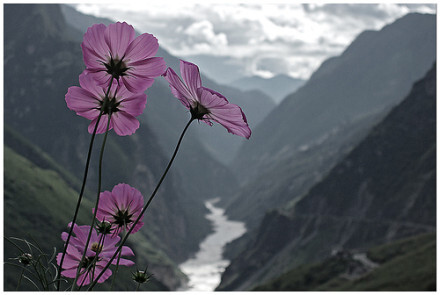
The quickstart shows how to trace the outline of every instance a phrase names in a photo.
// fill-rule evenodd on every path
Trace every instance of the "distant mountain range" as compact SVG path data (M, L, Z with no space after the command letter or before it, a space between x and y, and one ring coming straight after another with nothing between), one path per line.
M361 249L426 232L435 232L436 228L436 67L435 64L422 80L416 83L408 96L387 115L385 119L372 130L366 138L329 172L327 176L300 199L289 207L267 213L260 226L242 247L243 251L236 256L224 273L219 290L246 290L276 277L289 270L305 263L314 263L328 257L335 251ZM399 280L405 273L401 273L394 279ZM290 195L293 201L296 196ZM436 273L430 273L431 278Z
M280 74L275 76L271 78L264 78L257 76L247 77L239 79L231 83L231 85L242 90L259 90L261 91L270 97L278 104L289 94L293 93L306 82L306 80L289 77L289 76Z
M433 64L436 54L436 15L420 14L409 14L378 31L367 31L360 34L340 56L326 60L304 85L281 102L254 131L252 141L245 142L231 166L243 186L227 205L227 214L234 218L246 221L249 227L257 227L268 209L283 207L289 202L294 202L308 192L312 186L325 177L332 167L354 148L385 115L408 94L413 83L424 75Z
M129 240L136 253L135 261L154 274L154 281L143 290L174 290L186 279L176 265L197 251L199 243L211 231L203 201L218 196L229 217L246 222L249 232L227 246L225 254L232 262L223 275L219 290L283 290L286 282L303 282L300 277L305 275L312 289L325 287L309 272L317 266L324 272L336 264L330 253L356 250L365 253L371 247L413 235L435 231L436 141L435 135L436 85L436 19L435 15L409 14L380 30L362 32L341 55L325 61L305 84L295 90L288 90L294 83L285 77L260 82L253 78L221 86L203 74L216 68L201 68L203 85L218 91L243 108L253 132L250 141L231 135L221 126L210 127L203 123L193 123L184 139L176 161L144 219L146 226ZM82 14L67 5L5 4L4 9L4 69L5 180L4 229L6 236L32 236L47 243L45 250L62 245L59 235L66 227L79 187L90 137L86 130L89 123L66 108L64 96L69 86L78 85L78 76L84 68L80 44L86 28L95 23L108 24L112 21ZM120 137L110 133L105 154L103 190L108 190L121 181L137 187L146 197L151 192L166 164L182 129L190 115L171 93L165 80L159 77L147 92L148 100L144 114L140 116L141 126L132 137ZM432 258L433 239L431 234L428 239L417 240L416 244L429 250L422 253L413 247L397 262ZM98 152L94 152L92 159L84 206L88 207L96 193ZM13 290L17 284L18 270L5 272L5 290ZM164 57L167 65L179 72L179 60L161 48L157 55ZM290 91L280 103L276 106L272 94ZM256 84L268 90L275 81L285 81L268 95ZM17 252L5 242L5 261ZM383 259L385 270L395 270L392 258ZM350 287L336 277L325 277L331 282ZM117 285L119 290L132 288L121 280ZM98 136L94 147L99 147L103 136ZM81 222L89 218L86 211L80 217ZM391 254L391 246L380 252ZM431 268L422 268L430 274Z

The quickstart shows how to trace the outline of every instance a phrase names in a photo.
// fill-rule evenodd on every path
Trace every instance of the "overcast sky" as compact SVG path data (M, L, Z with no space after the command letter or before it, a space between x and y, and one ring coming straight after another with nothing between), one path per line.
M157 1L131 2L127 1L122 4L78 4L74 6L81 12L130 23L141 33L152 33L158 38L161 46L175 56L196 62L201 66L207 66L202 71L220 82L228 82L243 76L257 75L268 77L281 73L306 80L326 58L338 55L348 46L359 33L367 29L377 30L410 12L436 13L436 4L413 4L409 5L389 4L273 4L266 3L252 4L220 4L188 2L184 1L170 3Z

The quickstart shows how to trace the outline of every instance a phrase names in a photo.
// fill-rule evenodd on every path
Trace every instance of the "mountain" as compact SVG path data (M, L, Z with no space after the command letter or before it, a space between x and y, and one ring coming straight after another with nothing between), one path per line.
M190 148L182 147L180 153L184 156L178 157L173 169L178 170L181 177L189 182L200 181L197 189L202 189L206 195L213 191L225 195L230 195L235 189L224 191L225 185L217 185L207 173L203 172L208 169L215 172L217 180L220 175L225 178L232 188L236 187L237 183L225 166L231 162L242 143L247 140L231 134L218 124L211 127L202 122L199 126L192 126L187 136L194 145ZM144 114L144 118L154 130L162 147L171 154L177 139L181 131L178 126L184 127L189 118L189 113L170 92L168 82L162 78L158 78L152 88L148 89L148 103ZM245 91L217 83L207 77L204 73L210 68L200 66L203 86L213 89L223 94L231 103L238 104L243 110L247 117L251 130L258 125L275 106L271 98L261 92L253 90ZM62 10L67 22L81 32L85 32L89 26L98 23L111 24L110 20L82 14L77 11L72 7L67 5L62 5ZM173 56L160 46L157 55L163 57L168 67L172 67L176 72L180 74L180 64L179 59ZM200 162L208 166L201 169ZM82 42L82 34L76 41ZM193 159L198 159L198 163L194 163ZM190 58L189 62L196 62ZM198 193L192 190L191 194Z
M268 283L256 287L253 291L436 291L436 234L423 234L418 236L400 240L371 248L365 253L337 252L329 258L321 262L303 265L288 272Z
M88 122L76 115L66 107L64 97L69 86L78 85L78 76L84 68L80 44L76 39L82 34L66 24L59 5L30 5L8 4L4 8L5 15L4 42L4 66L6 70L4 85L4 122L8 129L15 132L49 156L65 173L56 170L75 191L79 190L80 184L79 180L68 179L67 175L73 175L77 178L82 178L90 136L87 131ZM148 269L169 289L175 289L184 279L183 275L175 270L177 263L185 260L198 249L199 242L208 234L211 229L204 216L206 210L202 202L182 189L182 186L189 187L188 183L183 183L178 174L171 170L144 218L145 225L137 236L143 241L148 241L149 247L139 247L138 252L153 248L162 255ZM104 174L102 190L111 190L117 183L124 182L138 188L146 199L154 188L170 157L159 144L152 128L147 123L143 123L133 136L120 137L110 132L104 156ZM97 184L97 160L102 136L97 135L88 181L87 189L93 193L84 196L89 199L95 197ZM12 148L15 153L23 149L22 145L5 134L5 143L16 142ZM63 219L59 225L64 230L74 213L62 215ZM41 161L42 157L35 153L30 153L29 162ZM5 220L5 232L12 231L14 224ZM5 203L5 211L12 210L14 203ZM12 171L5 169L5 178L11 177ZM41 231L51 230L42 223ZM156 125L169 119L163 115L161 120ZM29 207L22 210L31 210L33 205L25 202ZM24 213L18 218L27 219L28 215ZM5 192L10 189L8 181L5 185ZM58 239L59 233L50 231ZM46 191L42 190L38 194L44 195ZM173 264L174 270L168 267ZM209 163L209 158L204 160Z
M46 154L10 128L6 128L4 152L4 167L5 171L4 184L4 218L5 222L4 235L9 238L13 237L26 239L33 244L38 243L45 254L52 254L54 246L59 252L62 247L61 232L66 231L66 216L71 216L76 205L76 199L79 193L73 189L69 182L78 181ZM150 270L167 269L163 273L155 276L151 283L143 286L143 290L170 290L157 279L166 275L171 276L171 281L183 276L173 262L159 249L148 242L145 236L137 235L135 241L129 241L129 246L135 249L140 242L144 245L144 249L136 249L136 256L132 258L140 265L148 264ZM10 291L15 290L20 276L20 269L9 265L5 266L4 289ZM122 268L115 283L117 289L133 290L135 285L126 279L131 276L129 268ZM78 218L78 224L85 224L90 223L90 217L89 213L94 204L86 198L82 203ZM21 254L11 243L5 241L4 256L7 262ZM19 290L32 290L36 289L24 279ZM110 285L106 284L102 286L98 286L99 290L110 290ZM25 247L25 243L16 242L20 247ZM36 161L30 161L29 157Z
M235 81L231 83L231 85L242 90L251 90L253 89L261 91L273 99L277 104L281 102L287 95L293 93L306 82L305 80L291 77L283 74L279 74L271 78L263 78L258 76L254 76L242 78Z
M210 79L215 81L220 84L227 85L233 81L241 78L246 75L245 70L241 64L237 62L237 58L226 56L217 56L205 54L195 54L186 57L201 67L205 69L204 72Z
M283 273L302 264L316 262L330 256L333 251L342 250L364 249L395 240L427 232L435 232L436 228L436 67L435 64L425 77L414 85L409 95L387 115L385 119L372 130L365 139L331 170L329 174L303 197L288 208L272 211L265 216L259 228L243 247L244 251L235 257L223 275L219 290L245 290L277 277Z
M243 185L239 192L227 204L227 214L233 218L246 221L249 228L257 226L267 210L284 206L293 199L302 197L312 186L325 177L329 170L363 139L372 127L384 117L391 108L400 102L408 93L412 84L426 73L434 61L436 54L436 22L435 15L423 14L409 14L377 31L368 31L361 33L341 55L326 60L311 77L304 86L285 98L253 131L253 140L243 144L231 167Z

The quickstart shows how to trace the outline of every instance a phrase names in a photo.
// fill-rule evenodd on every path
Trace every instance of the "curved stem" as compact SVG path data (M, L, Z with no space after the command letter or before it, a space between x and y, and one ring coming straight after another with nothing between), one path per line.
M98 185L97 196L92 220L86 243L84 249L82 257L77 269L77 273L74 281L72 287L72 292L74 289L81 269L81 265L85 258L94 224L99 203L101 187L102 171L102 163L104 151L104 149L106 142L108 134L111 117L111 112L108 116L108 118L106 130L103 141L100 153L99 164L98 181Z
M22 278L23 278L24 270L23 268L21 271L21 272L17 286L15 291L18 291L21 284Z
M91 284L87 290L87 291L91 291L96 284L98 280L107 269L118 254L118 253L122 248L135 226L143 216L144 213L149 206L151 202L155 196L158 190L169 170L176 156L183 138L189 126L189 125L196 119L192 117L186 125L179 139L173 154L163 174L148 201L141 212L136 220L125 235L120 244L118 248L115 252L112 257L97 277Z
M82 185L78 199L71 225L66 242L64 247L63 252L58 269L57 276L56 281L57 279L57 285L56 289L60 291L60 285L61 279L60 281L61 272L65 256L70 240L76 220L84 192L90 162L93 145L96 134L97 128L101 119L103 112L101 111L98 117L97 122L93 131L90 143L86 162L84 175Z

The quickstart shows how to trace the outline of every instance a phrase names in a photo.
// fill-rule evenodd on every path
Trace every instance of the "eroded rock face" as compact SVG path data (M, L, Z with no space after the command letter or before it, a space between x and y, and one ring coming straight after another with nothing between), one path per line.
M395 107L380 124L375 127L365 139L318 184L311 189L292 209L286 212L276 211L267 214L261 225L244 252L235 258L224 274L219 290L245 290L276 276L293 267L305 263L317 261L330 255L333 250L338 248L347 249L364 248L420 233L435 231L436 217L436 89L435 65L424 78L415 84L412 90L402 103Z

